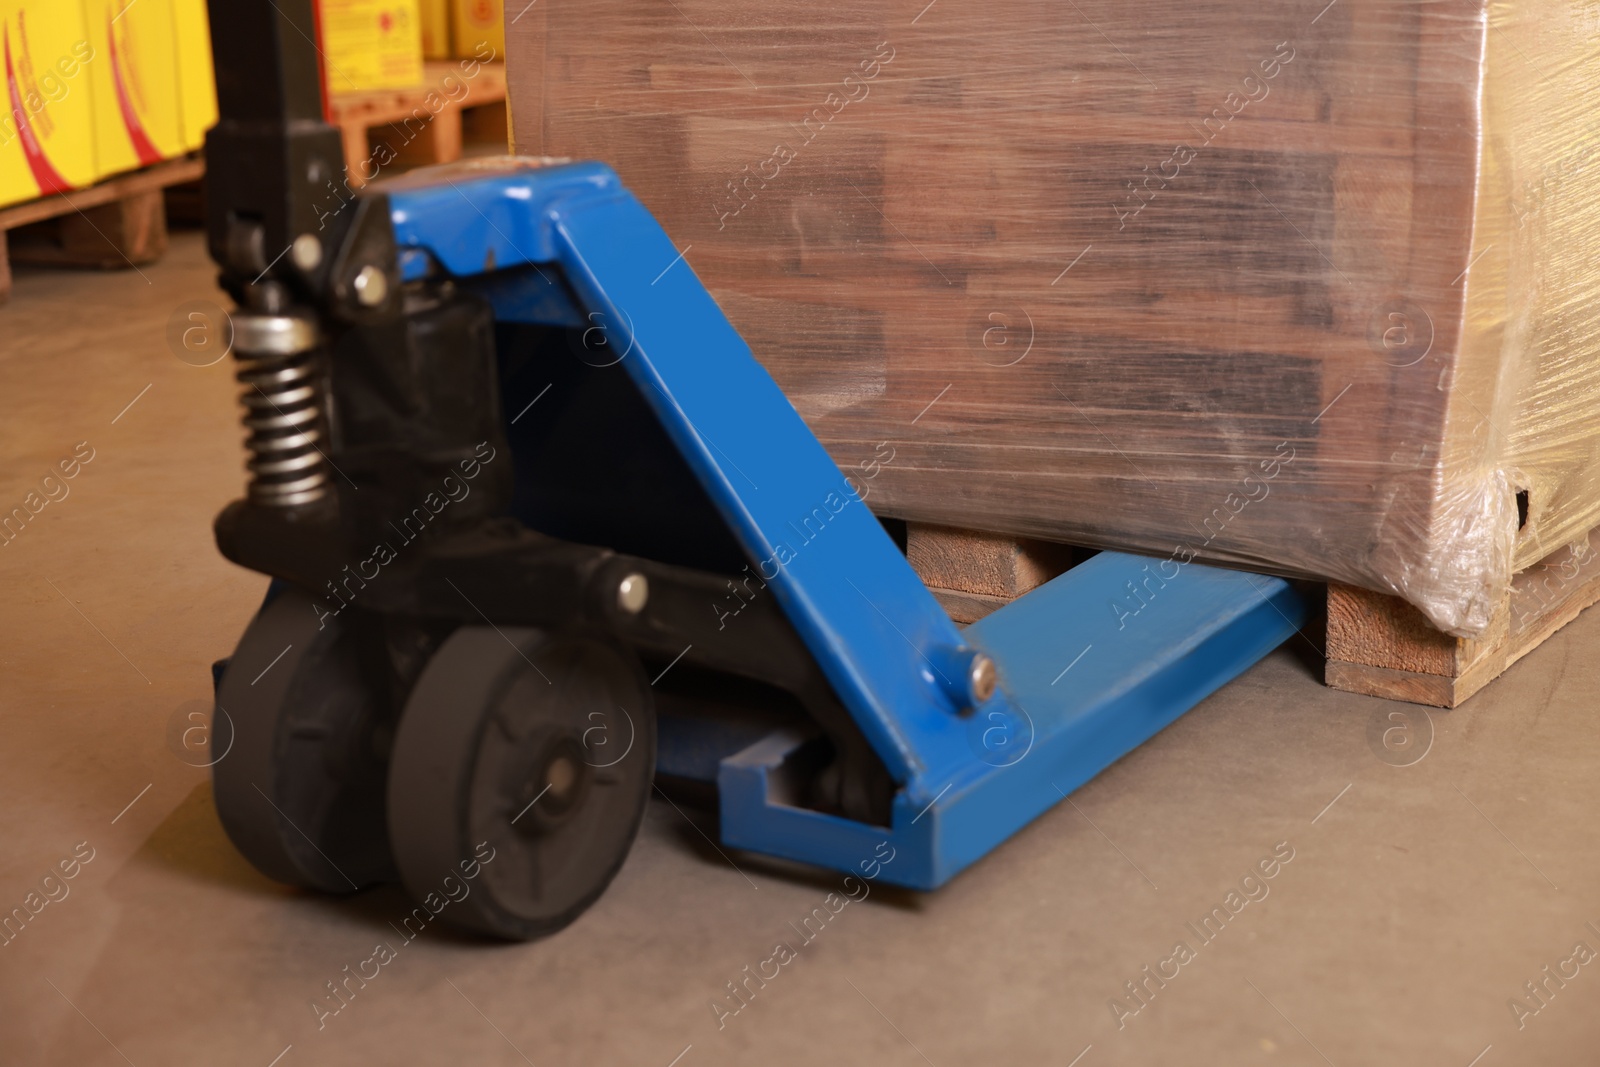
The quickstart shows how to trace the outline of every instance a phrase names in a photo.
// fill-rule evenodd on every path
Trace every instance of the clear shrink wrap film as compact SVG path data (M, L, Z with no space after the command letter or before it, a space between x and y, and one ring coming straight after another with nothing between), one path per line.
M1600 521L1600 338L1596 272L1600 259L1600 0L1295 0L1242 6L1232 0L824 0L803 6L774 0L594 0L529 8L510 25L511 103L518 151L606 160L651 210L842 468L882 464L868 486L874 510L905 519L1327 578L1399 594L1451 634L1481 634L1503 602L1511 574L1580 539Z

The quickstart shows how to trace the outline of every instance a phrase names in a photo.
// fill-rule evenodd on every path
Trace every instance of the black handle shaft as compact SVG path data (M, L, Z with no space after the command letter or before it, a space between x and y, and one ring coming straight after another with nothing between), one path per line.
M345 179L341 136L324 120L320 55L312 0L208 0L221 117L206 138L208 247L227 287L242 301L245 288L278 280L304 295L318 277L285 255L297 238L312 234L325 246L330 243L329 223L350 195Z
M208 0L220 116L223 121L235 120L243 122L321 120L324 116L313 0Z

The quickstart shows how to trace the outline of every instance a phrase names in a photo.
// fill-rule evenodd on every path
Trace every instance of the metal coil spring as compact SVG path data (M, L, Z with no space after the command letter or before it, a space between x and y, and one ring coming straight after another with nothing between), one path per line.
M314 503L326 497L330 480L329 464L323 452L322 388L316 358L317 337L314 325L308 320L291 316L263 315L239 315L235 317L235 355L239 362L236 378L244 388L241 398L245 408L244 425L249 433L246 444L250 454L247 466L252 475L247 494L252 503L288 509Z

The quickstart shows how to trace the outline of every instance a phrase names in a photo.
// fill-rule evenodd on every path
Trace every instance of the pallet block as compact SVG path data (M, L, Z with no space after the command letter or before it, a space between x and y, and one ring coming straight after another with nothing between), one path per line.
M176 159L116 177L93 186L0 209L0 304L9 298L11 287L11 262L96 269L120 269L154 262L167 248L167 230L163 191L173 186L198 181L205 171L201 157Z
M1326 684L1335 689L1440 707L1455 708L1578 615L1585 608L1600 600L1600 532L1599 528L1584 539L1516 575L1484 637L1470 641L1436 631L1415 608L1397 598L1363 589L1331 583L1328 591Z
M956 623L970 624L1069 569L1074 561L1074 550L1068 546L910 522L907 527L907 559Z

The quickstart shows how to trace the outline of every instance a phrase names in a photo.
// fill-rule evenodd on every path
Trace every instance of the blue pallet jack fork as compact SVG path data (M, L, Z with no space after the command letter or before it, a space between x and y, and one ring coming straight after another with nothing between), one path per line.
M656 772L714 789L723 845L837 870L858 871L889 841L895 861L880 868L882 881L932 891L1293 635L1305 614L1296 592L1282 579L1105 551L962 630L931 595L881 524L698 280L686 256L612 170L598 163L508 158L416 172L364 191L332 226L326 201L309 207L273 188L310 156L314 170L338 141L313 138L298 144L287 133L297 78L308 61L292 32L305 4L211 4L219 56L243 37L272 55L261 74L281 97L276 110L231 101L223 84L223 124L210 140L220 190L258 182L239 173L239 152L268 173L267 205L220 202L212 219L213 251L240 302L241 381L259 387L261 353L294 349L295 322L305 323L307 363L338 384L341 352L326 336L362 326L362 315L394 317L398 294L439 287L491 309L502 380L516 329L603 336L613 373L624 376L887 779L888 802L870 810L810 803L793 785L794 769L816 752L817 730L803 721L661 716L654 726ZM251 706L255 661L221 683L218 704L233 717L245 750L264 750L254 763L218 766L218 801L230 833L257 865L284 879L336 890L340 880L287 877L276 836L292 840L287 817L241 814L248 801L241 777L283 779L284 738ZM253 514L279 508L274 545L320 530L309 466L294 467L295 455L258 449L256 473L262 491L243 505ZM471 790L430 754L366 770L382 794L387 773L387 827L396 843L427 819L410 798L435 778ZM240 506L219 520L219 540L229 555L316 597L319 583L291 565L265 563L240 531ZM512 500L527 500L530 486L547 467L567 461L511 426ZM451 581L478 614L523 656L516 606L485 606L493 576L476 586ZM358 420L341 409L337 390L320 407L325 455L337 467L358 451L339 438ZM602 570L625 606L672 577L644 562ZM558 419L565 400L558 390L492 413L502 423ZM742 626L708 599L694 605L720 625L702 627L700 654ZM560 923L465 923L504 936L538 936ZM446 699L432 668L412 677L411 702ZM283 246L287 262L268 267L279 292L243 277ZM278 702L308 699L291 660ZM453 739L447 722L425 744L430 753L479 742ZM407 887L420 896L426 880L399 862ZM252 425L256 437L299 430ZM445 845L431 848L429 862L448 863ZM311 113L290 117L303 129L317 126ZM642 512L631 519L642 528L662 520Z

